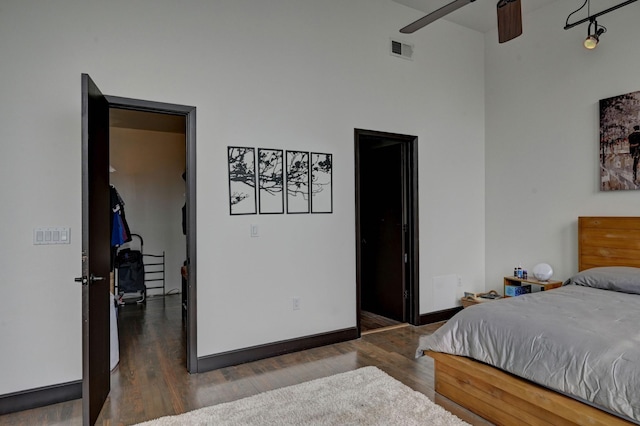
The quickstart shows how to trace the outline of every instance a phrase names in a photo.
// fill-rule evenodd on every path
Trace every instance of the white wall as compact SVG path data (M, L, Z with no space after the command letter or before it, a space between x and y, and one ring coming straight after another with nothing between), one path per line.
M549 262L554 268L554 278L564 280L577 271L577 220L578 216L617 215L637 216L640 206L640 199L634 191L599 192L599 119L598 100L640 90L638 49L640 5L634 4L601 17L598 22L608 28L596 50L588 51L581 45L587 34L587 23L569 30L563 30L566 18L579 4L558 1L527 16L523 23L523 36L503 45L497 45L495 31L486 34L486 240L486 289L502 289L502 275L510 274L519 262L530 268L538 262Z
M185 202L185 182L181 176L185 169L185 134L110 127L110 163L116 170L110 174L110 181L116 188L125 203L126 219L132 233L141 235L144 243L143 254L161 255L165 251L165 292L181 292L181 278L180 269L186 257L186 238L182 232L182 208ZM161 266L148 266L146 279L161 279L161 274L152 272L161 270ZM155 295L162 294L162 289L149 289L147 295ZM159 263L163 259L146 257L145 263ZM163 284L159 281L147 282L147 287L157 287ZM139 249L139 240L135 237L129 247Z
M432 291L434 277L460 275L465 289L484 289L484 105L483 38L477 33L442 20L403 40L415 43L415 60L408 61L388 55L389 37L422 14L388 0L275 0L268 2L241 0L193 1L186 5L170 1L5 0L0 10L0 51L3 61L0 83L0 183L3 195L2 222L0 325L0 394L81 379L81 290L72 277L80 274L80 73L88 72L105 93L110 95L197 106L198 356L356 326L353 135L354 127L419 136L420 246L420 312L456 305L454 294L464 288L448 289L445 301ZM226 147L232 145L311 150L334 154L334 214L229 217ZM45 225L70 226L73 242L67 246L32 246L32 228ZM249 238L249 226L259 224L260 238ZM291 310L291 297L301 297L301 310Z

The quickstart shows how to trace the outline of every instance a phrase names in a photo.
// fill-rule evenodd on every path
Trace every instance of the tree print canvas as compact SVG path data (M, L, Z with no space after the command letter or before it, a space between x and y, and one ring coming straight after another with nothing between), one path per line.
M244 147L228 147L229 192L230 215L252 214L256 214L256 185L255 162L255 149Z
M297 151L286 151L286 175L287 197L287 213L309 213L310 209L309 204L309 153Z
M332 154L320 153L311 153L311 213L332 213L333 202L332 195Z
M258 193L259 199L259 214L280 214L284 213L284 184L283 161L283 150L271 149L264 149L258 148L258 175L259 189Z

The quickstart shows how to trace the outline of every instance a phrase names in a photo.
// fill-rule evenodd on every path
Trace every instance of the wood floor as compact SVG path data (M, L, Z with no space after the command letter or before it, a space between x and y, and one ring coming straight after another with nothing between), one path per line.
M164 298L149 299L146 305L128 305L121 308L119 314L119 334L121 345L120 364L111 374L111 392L96 424L111 425L128 425L163 416L177 414L199 408L242 398L266 391L368 366L376 366L413 389L420 392L473 425L487 425L487 422L447 399L433 392L433 362L429 357L413 358L419 336L432 333L440 324L419 327L409 326L365 335L359 339L194 375L187 374L185 366L184 333L180 309L181 299L179 295ZM81 399L1 416L0 425L82 425Z
M387 329L394 326L399 326L403 324L399 321L394 320L374 313L362 310L360 318L361 321L360 326L361 334L365 334L371 332L384 329Z

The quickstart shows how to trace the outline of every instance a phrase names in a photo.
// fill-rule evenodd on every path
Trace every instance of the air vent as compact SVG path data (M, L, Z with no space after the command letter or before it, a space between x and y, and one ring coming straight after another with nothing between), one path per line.
M405 43L400 41L391 39L390 51L390 55L400 57L405 59L412 60L414 47L412 44Z

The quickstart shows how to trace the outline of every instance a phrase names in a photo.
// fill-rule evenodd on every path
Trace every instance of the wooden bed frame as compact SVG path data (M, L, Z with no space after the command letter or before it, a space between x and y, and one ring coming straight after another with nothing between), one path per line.
M633 424L625 420L581 402L485 364L465 357L427 351L424 353L434 359L435 391L497 425L597 425L608 426ZM640 267L640 217L580 217L578 221L579 247L579 270L602 266L631 266Z

